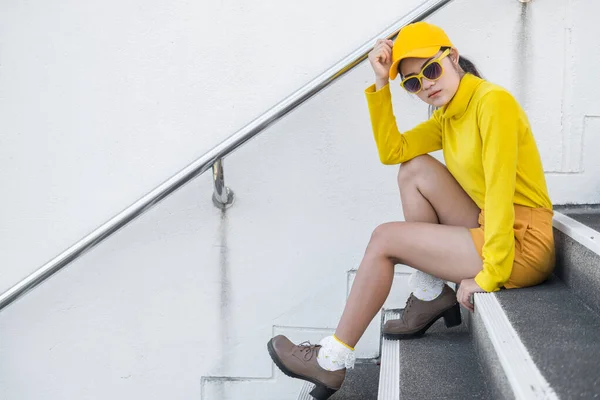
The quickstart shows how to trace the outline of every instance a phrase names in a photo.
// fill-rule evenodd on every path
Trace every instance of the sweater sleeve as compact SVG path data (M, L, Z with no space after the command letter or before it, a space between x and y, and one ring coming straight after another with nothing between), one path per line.
M482 251L483 261L483 269L474 279L480 287L488 292L497 291L510 277L514 260L515 244L513 227L514 223L514 199L516 178L519 130L521 114L520 106L510 93L502 91L494 91L485 95L481 100L478 118L482 142L482 159L485 182L485 224L484 243Z
M442 149L441 126L437 112L428 120L418 125L414 128L402 134L398 130L395 117L393 113L389 84L379 90L375 91L375 84L365 90L369 109L372 128L380 159L383 164L389 165L401 163L423 154Z

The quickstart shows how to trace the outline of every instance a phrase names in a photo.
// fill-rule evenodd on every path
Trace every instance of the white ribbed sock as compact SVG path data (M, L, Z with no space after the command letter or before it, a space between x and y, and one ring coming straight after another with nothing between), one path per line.
M328 371L334 371L346 368L350 369L354 367L355 356L354 353L354 349L342 342L333 335L321 340L320 345L322 346L319 351L317 360L319 365L324 369Z
M437 298L441 294L445 284L443 280L420 271L416 271L409 279L409 285L415 297L420 300L427 301L431 301Z

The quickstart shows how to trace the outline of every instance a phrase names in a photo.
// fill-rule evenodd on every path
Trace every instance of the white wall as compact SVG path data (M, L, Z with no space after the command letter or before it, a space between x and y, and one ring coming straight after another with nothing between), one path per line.
M0 4L0 180L2 184L0 250L0 292L4 290L52 258L241 127L363 43L420 2L413 0L400 3L390 0L380 1L381 12L362 1L324 3L316 0L298 2L262 1L173 1L169 0L135 1L5 1Z
M395 182L396 168L378 164L362 90L372 82L372 73L365 64L226 160L227 180L238 196L225 224L210 203L210 181L204 176L0 315L0 391L12 399L199 398L201 375L269 377L271 365L263 345L275 325L323 329L335 327L343 302L348 270L357 266L372 229L380 222L402 218ZM9 287L363 42L417 3L379 2L376 9L363 2L221 2L199 3L163 1L90 4L63 2L4 2L0 6L0 181L4 190L0 199L0 292ZM553 202L600 202L599 160L595 155L600 131L600 101L597 97L598 81L590 72L600 68L600 54L593 49L600 30L594 18L600 7L594 0L534 0L524 16L517 0L457 0L431 19L445 27L460 51L472 57L487 78L511 89L527 108L541 150ZM426 117L425 107L393 86L394 101L401 128L409 127ZM312 316L311 310L328 299L332 304ZM225 386L220 388L223 399L230 395Z

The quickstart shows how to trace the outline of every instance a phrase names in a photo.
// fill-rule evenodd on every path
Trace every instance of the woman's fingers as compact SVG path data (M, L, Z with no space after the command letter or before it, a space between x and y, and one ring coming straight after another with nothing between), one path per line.
M466 308L473 313L474 309L474 305L470 302L470 294L465 291L461 285L457 293L457 301Z
M474 308L473 304L468 301L468 299L463 303L465 307L465 309L466 307L469 311L474 312Z
M386 64L389 57L388 53L383 49L380 49L379 53L378 51L379 56L379 60L383 63L381 64Z
M384 39L378 39L375 44L374 48L385 48L390 50L391 51L393 44L394 43L390 40Z
M392 56L392 52L390 48L384 45L385 46L378 47L377 52L381 60L386 64L391 64Z
M385 48L384 51L387 56L388 59L391 63L392 57L392 53L391 49L387 48Z
M389 68L392 63L392 47L393 41L386 39L378 39L372 51L369 53L368 58L376 75L379 79L383 79L387 78L389 72Z
M376 59L380 60L383 64L388 64L386 63L391 62L391 51L388 49L384 47L379 47L374 50L374 55Z

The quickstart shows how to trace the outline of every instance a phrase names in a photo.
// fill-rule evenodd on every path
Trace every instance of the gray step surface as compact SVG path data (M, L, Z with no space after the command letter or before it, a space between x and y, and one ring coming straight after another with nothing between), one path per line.
M555 228L554 232L556 251L556 267L554 273L563 282L578 296L588 305L600 313L600 256L583 245L559 230Z
M555 206L554 209L574 219L595 230L600 232L600 205L566 205L564 206Z
M590 308L563 283L553 276L549 281L539 286L523 289L515 289L497 292L497 297L511 323L540 371L561 399L587 399L600 398L600 315Z
M373 362L365 363L359 363L357 362L354 369L348 370L346 378L340 390L330 397L330 400L377 400L379 373L380 369L378 365Z
M489 392L494 394L489 398L507 400L511 400L515 398L511 385L502 366L492 342L487 331L480 312L476 308L476 312L469 315L468 325L470 329L471 335L482 371L483 375L487 378L486 384Z
M346 379L339 391L329 398L329 400L377 400L378 390L379 373L380 369L379 365L372 361L368 360L363 361L359 360L355 363L355 368L347 371ZM314 398L309 394L315 385L306 382L298 396L298 400L313 400Z
M555 273L570 289L591 307L600 313L600 248L597 243L600 238L600 205L584 205L582 206L558 206L554 209L569 218L555 215L554 228L554 234L556 246L557 263ZM577 221L573 224L569 219Z
M423 337L400 341L400 398L414 400L449 399L491 399L486 384L486 380L482 372L466 322L466 315L467 311L463 309L463 324L454 328L446 328L442 319L438 320L427 332Z

